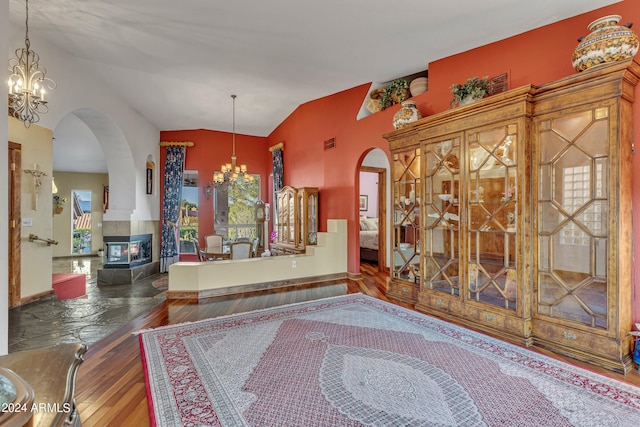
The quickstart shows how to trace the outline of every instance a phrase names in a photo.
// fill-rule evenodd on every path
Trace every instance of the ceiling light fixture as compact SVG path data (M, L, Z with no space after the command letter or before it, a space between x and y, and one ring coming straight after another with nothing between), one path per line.
M237 160L235 152L235 103L236 95L231 95L233 102L233 117L232 140L232 150L231 163L221 165L221 172L214 172L213 179L214 182L217 187L222 187L226 185L235 185L237 181L253 182L254 177L248 173L247 168L245 164L237 165Z
M20 48L15 51L16 57L9 60L9 69L12 73L9 78L9 115L21 120L28 129L31 124L39 121L39 115L48 112L48 107L45 98L45 85L50 89L55 89L56 82L46 76L46 69L39 64L39 57L30 47L28 20L29 11L28 6L28 0L26 0L26 25L25 48Z

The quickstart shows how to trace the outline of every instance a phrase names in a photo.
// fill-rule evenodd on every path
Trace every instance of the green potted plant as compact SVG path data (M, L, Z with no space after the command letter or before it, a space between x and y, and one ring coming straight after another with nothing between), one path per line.
M381 110L383 110L394 104L400 103L409 97L409 84L406 80L402 79L397 79L392 81L390 85L382 95L380 100L380 104Z
M464 105L473 101L483 98L485 94L489 93L492 87L492 84L487 77L480 78L476 77L472 77L463 84L453 84L450 89L451 92L454 97L451 102L451 106Z

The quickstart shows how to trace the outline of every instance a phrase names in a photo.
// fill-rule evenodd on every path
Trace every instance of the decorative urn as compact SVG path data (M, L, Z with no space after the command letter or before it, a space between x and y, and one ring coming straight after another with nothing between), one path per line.
M399 129L404 127L411 123L416 121L422 118L421 112L417 109L415 101L409 100L401 102L401 108L394 114L393 119L393 125L395 129Z
M627 60L633 58L638 50L639 43L637 35L630 29L631 23L624 25L617 25L621 18L619 15L610 15L597 19L588 25L589 34L583 38L579 39L579 43L574 52L572 62L573 66L578 72L586 70L592 67L613 62Z

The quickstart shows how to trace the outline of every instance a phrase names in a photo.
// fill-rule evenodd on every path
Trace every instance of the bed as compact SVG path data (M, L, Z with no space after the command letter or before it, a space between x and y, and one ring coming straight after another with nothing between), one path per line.
M360 219L360 260L370 262L378 262L378 246L379 242L378 231L378 218L370 218L363 216Z

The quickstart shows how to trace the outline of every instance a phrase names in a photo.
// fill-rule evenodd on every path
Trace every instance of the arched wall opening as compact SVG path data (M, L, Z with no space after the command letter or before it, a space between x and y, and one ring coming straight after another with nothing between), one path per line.
M373 262L378 264L378 271L389 271L391 233L393 229L392 218L388 213L392 212L390 195L391 189L390 163L386 153L381 148L372 148L362 153L358 163L356 189L358 193L356 206L358 210L357 216L362 220L358 222L358 236L354 250L359 251L358 266L363 262ZM366 178L363 178L363 173L375 175L370 185L365 183ZM377 207L369 207L369 199L376 202Z

